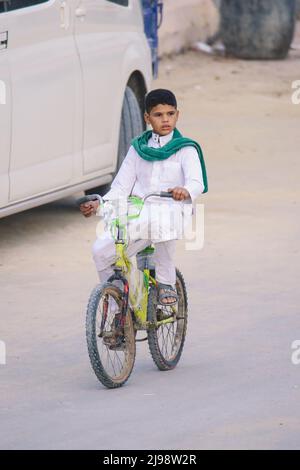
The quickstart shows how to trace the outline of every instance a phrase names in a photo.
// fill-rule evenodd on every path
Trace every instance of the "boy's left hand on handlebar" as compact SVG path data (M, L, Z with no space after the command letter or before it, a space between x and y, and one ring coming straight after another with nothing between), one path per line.
M174 188L170 188L169 187L168 192L172 192L173 199L180 201L185 200L190 198L190 194L189 193L185 188L181 187L176 187Z

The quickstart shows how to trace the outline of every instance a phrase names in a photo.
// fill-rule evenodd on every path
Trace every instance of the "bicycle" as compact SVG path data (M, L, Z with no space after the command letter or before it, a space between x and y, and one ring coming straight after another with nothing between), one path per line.
M106 388L117 388L125 384L132 372L136 355L136 342L148 340L149 349L155 364L162 371L171 370L176 366L181 356L185 340L187 325L188 303L186 287L183 276L176 267L176 287L178 298L177 306L161 305L158 301L157 283L155 277L155 267L152 262L152 257L155 249L151 244L136 255L139 270L135 267L127 255L126 230L126 221L139 216L147 198L154 196L165 197L172 197L171 193L165 192L149 193L143 198L129 196L128 202L137 212L132 215L126 215L124 224L124 218L116 217L111 219L110 226L116 249L116 259L113 265L114 274L110 277L106 283L97 285L91 293L87 307L86 320L86 337L89 356L91 364L96 376ZM105 206L101 196L96 194L82 197L77 201L78 205L91 200L99 200L100 205ZM147 337L140 339L136 339L137 331L147 331Z

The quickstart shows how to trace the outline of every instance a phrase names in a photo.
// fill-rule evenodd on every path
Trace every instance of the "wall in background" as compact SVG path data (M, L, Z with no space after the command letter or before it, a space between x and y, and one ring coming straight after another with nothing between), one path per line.
M159 31L159 55L177 53L188 47L194 42L198 40L205 40L212 35L218 30L219 20L219 13L214 0L164 0L164 17L162 25Z

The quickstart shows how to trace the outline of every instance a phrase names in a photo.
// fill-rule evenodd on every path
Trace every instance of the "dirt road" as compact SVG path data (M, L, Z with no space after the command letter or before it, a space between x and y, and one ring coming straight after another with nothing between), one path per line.
M0 220L1 321L0 339L6 343L7 363L0 366L1 408L0 448L9 449L267 449L300 449L299 425L300 366L292 363L292 342L300 339L299 307L300 163L300 105L291 104L292 82L300 79L300 50L293 50L288 60L281 62L250 62L210 57L194 52L162 61L160 77L153 85L172 88L178 96L181 117L179 129L202 143L209 179L209 193L198 200L205 203L205 245L202 251L185 251L183 242L178 243L177 261L188 283L190 305L188 336L181 362L174 371L162 373L155 369L145 343L139 344L135 369L127 385L119 390L106 390L97 381L91 370L86 349L84 327L86 300L97 279L89 252L95 235L95 219L84 220L77 212L73 197Z

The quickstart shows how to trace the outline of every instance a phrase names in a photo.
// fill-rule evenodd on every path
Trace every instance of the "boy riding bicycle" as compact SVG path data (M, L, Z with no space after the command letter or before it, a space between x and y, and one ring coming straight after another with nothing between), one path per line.
M195 141L183 138L176 128L179 113L175 95L169 90L158 89L150 92L145 99L145 121L152 126L152 131L147 131L132 141L132 144L112 184L109 192L104 196L102 200L112 200L125 199L132 194L143 198L147 193L161 191L168 191L172 193L172 198L163 203L157 200L149 204L138 221L133 221L128 228L129 235L128 254L132 257L152 242L155 246L154 256L156 279L158 284L159 302L163 305L172 305L176 303L178 298L175 287L176 273L174 260L176 239L180 237L184 217L187 212L185 204L191 205L201 193L207 192L207 182L205 165L200 147ZM101 282L105 282L113 273L112 266L115 256L115 249L114 240L107 230L103 235L96 240L93 247L93 256ZM97 212L99 201L90 201L81 205L80 209L84 216L88 217ZM153 203L159 204L162 211L153 210Z

